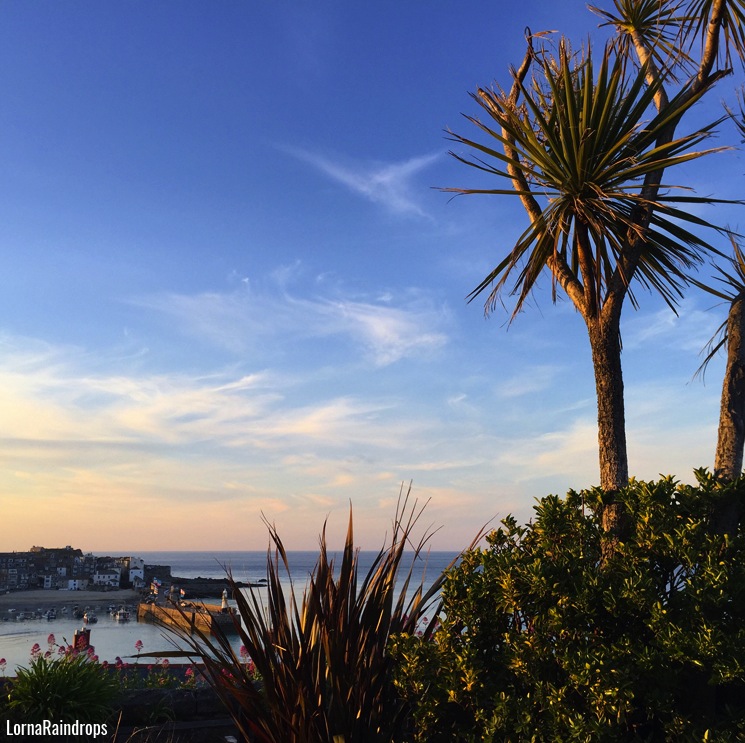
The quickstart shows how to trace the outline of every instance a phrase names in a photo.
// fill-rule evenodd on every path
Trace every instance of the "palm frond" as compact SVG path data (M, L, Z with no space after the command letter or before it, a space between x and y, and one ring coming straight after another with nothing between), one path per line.
M652 182L656 195L652 202L644 194L645 179L726 148L697 149L710 137L721 119L675 139L662 136L704 93L703 89L674 97L660 114L652 106L658 84L647 84L645 64L630 72L627 61L607 47L596 69L590 49L574 60L564 49L557 60L542 55L530 81L514 81L520 92L520 104L501 90L479 90L473 98L496 125L488 125L473 117L465 117L487 137L486 143L452 133L450 139L477 153L475 157L459 153L454 156L468 166L512 182L495 189L447 188L442 190L457 194L510 194L535 200L541 211L494 270L467 296L470 301L493 285L484 307L489 313L505 292L516 298L512 318L518 314L539 276L562 244L567 249L566 262L599 313L620 260L630 241L643 236L645 243L637 278L643 288L658 292L672 308L680 297L688 268L716 249L697 234L698 228L719 229L705 220L674 205L684 198L687 204L711 205L716 200L692 195L681 197L676 186ZM580 269L580 234L589 235L593 250L592 275L583 276ZM520 187L514 177L517 172L527 187Z
M730 239L732 247L732 255L722 257L726 265L718 263L712 264L715 274L713 278L720 286L715 286L703 282L695 278L690 278L690 283L723 301L731 306L735 301L745 296L745 254L735 235L730 233ZM705 372L709 364L722 348L726 348L728 343L728 322L726 318L719 326L702 351L704 359L694 374L694 379L698 376L705 377Z
M729 117L733 122L742 138L741 142L745 143L745 88L741 87L737 92L738 106L739 110L737 114L727 107L726 110Z
M605 20L601 26L612 26L617 30L616 46L617 52L623 56L631 56L628 51L635 46L635 40L641 43L650 54L656 68L674 80L678 80L677 69L684 73L692 71L692 60L679 44L680 30L686 18L684 11L684 0L673 2L664 2L660 0L614 0L615 13L595 6L590 6L590 10Z
M735 54L741 61L745 60L745 0L729 0L724 4L721 25L724 42L724 61L727 66L731 65L733 49ZM703 46L707 35L711 13L715 0L689 0L684 10L684 20L681 26L683 44L688 43L690 39L700 38Z

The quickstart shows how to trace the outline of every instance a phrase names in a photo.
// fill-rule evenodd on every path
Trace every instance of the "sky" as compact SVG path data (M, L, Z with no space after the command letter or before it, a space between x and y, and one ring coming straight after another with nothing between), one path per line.
M469 92L509 81L509 67L522 61L525 29L566 32L578 47L597 32L598 19L576 2L297 2L118 2L0 2L0 551L71 545L87 551L129 553L139 550L255 550L268 546L263 517L276 525L289 549L314 549L325 518L332 542L341 538L352 506L357 544L369 550L382 546L402 487L426 507L420 529L431 528L433 549L462 549L490 519L529 519L537 497L598 484L596 412L590 354L583 322L566 299L552 305L547 279L512 325L503 309L485 319L482 302L465 298L512 246L527 224L516 198L452 197L437 188L479 185L481 176L450 157L446 130L476 134L462 114L479 114ZM726 314L714 299L691 289L675 316L659 299L642 293L639 312L625 306L622 329L630 471L643 480L669 474L691 482L693 467L712 466L723 363L712 363L704 383L694 379L700 351ZM736 198L745 163L735 149L688 171L697 192ZM737 228L742 219L735 207L720 207L708 217ZM735 88L726 80L712 98L715 109ZM737 142L724 123L721 139Z

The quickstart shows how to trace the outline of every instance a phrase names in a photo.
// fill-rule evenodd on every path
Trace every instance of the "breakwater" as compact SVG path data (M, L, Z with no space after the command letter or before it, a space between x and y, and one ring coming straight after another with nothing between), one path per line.
M137 613L137 620L160 625L173 626L192 632L197 630L207 634L213 634L218 627L225 632L236 632L232 607L226 611L222 609L220 605L206 604L199 604L184 602L178 606L166 606L149 603L139 603Z

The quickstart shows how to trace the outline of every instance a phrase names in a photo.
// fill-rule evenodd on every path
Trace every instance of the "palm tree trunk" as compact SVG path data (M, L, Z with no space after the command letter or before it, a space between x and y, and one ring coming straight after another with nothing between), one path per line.
M745 443L745 295L741 293L731 303L727 324L727 362L722 391L717 446L715 460L715 471L722 478L729 481L741 476L743 461L743 451Z
M602 547L603 563L615 552L619 541L624 539L629 527L628 517L622 504L616 501L612 494L628 485L628 462L625 432L624 390L621 361L620 314L604 313L599 317L586 319L592 354L597 396L600 485L608 497L601 514L601 524L606 535ZM604 310L610 309L607 305Z
M615 491L626 486L628 482L628 462L625 431L624 392L621 359L620 318L604 314L600 318L587 320L596 386L598 417L598 432L600 479L600 486L607 491Z
M741 292L731 302L727 323L727 361L722 390L717 445L715 460L715 473L722 481L729 482L737 478L742 474L743 452L745 445L745 292ZM742 496L740 490L734 491L726 489L715 507L713 518L713 529L716 534L736 533L740 521L742 510Z

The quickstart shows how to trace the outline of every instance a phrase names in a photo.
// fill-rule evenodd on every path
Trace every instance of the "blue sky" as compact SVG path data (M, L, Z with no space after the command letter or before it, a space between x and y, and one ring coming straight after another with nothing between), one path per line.
M362 546L376 548L389 527L402 481L428 506L424 521L441 527L432 544L439 549L461 548L491 517L529 518L535 498L597 483L594 385L584 325L566 300L552 307L546 280L528 309L508 329L504 312L484 320L482 306L464 299L526 227L518 201L494 197L452 199L432 187L475 185L477 176L448 156L447 128L471 134L461 113L478 113L468 91L508 80L507 69L523 57L523 29L565 31L580 45L598 24L580 3L527 0L506 13L504 3L37 2L0 3L0 227L0 506L5 526L0 550L71 544L88 550L263 549L267 541L260 513L276 523L291 549L312 548L327 514L333 539L342 533L351 501ZM724 316L709 297L690 291L677 318L656 299L642 294L642 311L625 310L623 333L630 468L639 478L671 473L689 481L692 468L713 462L722 363L712 365L705 385L691 381L702 347ZM745 167L741 153L729 152L691 171L698 192L734 197ZM711 218L738 227L739 212L722 208ZM726 82L711 102L731 93Z

